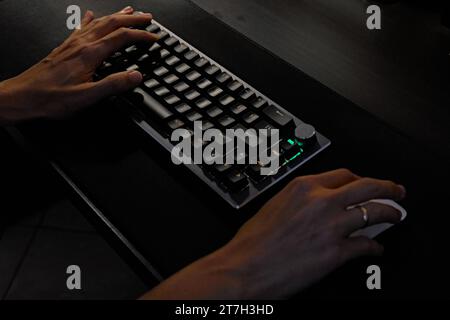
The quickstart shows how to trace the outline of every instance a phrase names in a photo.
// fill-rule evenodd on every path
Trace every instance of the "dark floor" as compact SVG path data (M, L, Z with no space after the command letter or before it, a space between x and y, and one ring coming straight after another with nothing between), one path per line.
M49 206L44 210L36 212L17 223L6 228L0 238L0 295L2 299L134 299L146 291L145 285L109 246L69 201L63 200ZM81 269L81 290L68 290L66 284L67 277L66 270L69 265L78 265Z
M0 130L0 299L135 299L147 290L144 284L95 230L77 209L73 206L59 186L52 181L51 176L45 169L38 165L36 160L29 154L19 150L5 132ZM71 265L78 265L81 269L81 290L68 290L66 283L68 276L67 267Z

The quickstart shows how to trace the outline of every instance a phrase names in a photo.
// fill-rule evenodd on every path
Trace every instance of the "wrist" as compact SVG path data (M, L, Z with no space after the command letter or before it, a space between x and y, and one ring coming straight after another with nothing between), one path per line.
M0 83L0 125L9 124L15 121L15 116L14 118L15 110L17 109L14 104L14 100L12 96L10 91L8 90L7 81L8 80L1 82Z
M232 244L228 244L210 255L199 261L201 269L205 270L208 274L207 278L214 279L216 280L211 283L217 285L219 299L234 300L250 299L248 292L249 284L247 280L248 278L248 267L244 260L239 258L238 252L234 249Z

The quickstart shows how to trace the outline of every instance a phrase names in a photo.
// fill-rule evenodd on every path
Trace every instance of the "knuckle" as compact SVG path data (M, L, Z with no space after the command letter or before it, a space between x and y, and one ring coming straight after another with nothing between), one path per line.
M128 28L124 27L121 27L119 30L119 32L120 36L125 37L130 37L132 34L132 30Z
M362 185L370 192L372 193L376 193L380 191L382 188L382 184L379 182L371 178L363 178L361 181Z
M115 26L119 25L120 21L119 17L116 15L111 15L107 17L108 23L114 26Z
M337 170L338 173L343 175L350 176L354 176L354 173L348 169L346 168L341 168Z
M98 25L101 21L104 21L105 17L100 17L102 18L97 18L92 21L93 26L94 25Z
M298 191L307 192L311 191L312 187L312 184L310 180L304 177L298 177L293 180L293 187Z
M94 51L94 46L86 43L85 43L81 45L80 44L78 51L82 57L90 57L95 50Z

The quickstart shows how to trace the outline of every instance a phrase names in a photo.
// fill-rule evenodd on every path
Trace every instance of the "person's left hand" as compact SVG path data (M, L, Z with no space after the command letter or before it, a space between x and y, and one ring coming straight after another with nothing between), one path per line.
M77 30L59 47L52 51L50 55L28 70L16 77L0 83L0 124L10 123L37 118L57 118L69 115L82 108L93 104L108 96L126 91L135 87L141 83L143 77L138 71L116 73L98 82L93 82L93 75L97 67L107 58L119 49L137 42L153 42L157 40L157 36L149 32L128 28L149 25L152 19L151 14L133 15L132 7L128 7L112 15L96 19L91 11L87 11L82 21L81 29Z

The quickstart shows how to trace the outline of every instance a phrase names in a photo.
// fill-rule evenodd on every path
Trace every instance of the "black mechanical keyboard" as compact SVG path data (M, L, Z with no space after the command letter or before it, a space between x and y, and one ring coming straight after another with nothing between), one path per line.
M202 121L203 130L215 128L223 132L227 129L278 129L280 133L279 148L279 169L275 175L261 175L261 169L267 164L211 164L191 164L185 165L232 206L238 209L253 199L330 145L330 141L320 134L310 125L297 118L251 86L154 20L145 30L159 35L160 39L157 43L150 45L136 44L118 52L104 62L102 66L97 70L96 77L100 79L116 72L127 70L138 70L145 76L142 85L131 92L120 97L121 103L125 102L127 110L135 123L166 149L171 152L175 144L170 140L172 131L183 127L192 133L194 121Z

